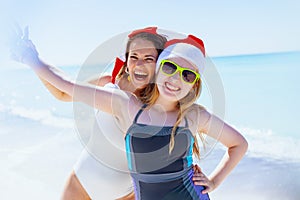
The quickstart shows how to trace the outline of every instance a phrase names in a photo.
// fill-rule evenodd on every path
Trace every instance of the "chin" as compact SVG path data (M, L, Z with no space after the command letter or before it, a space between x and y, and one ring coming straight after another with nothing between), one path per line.
M172 102L176 102L180 99L177 98L178 96L179 95L175 93L177 92L171 92L167 90L163 89L165 88L160 88L162 89L159 89L159 92L162 97L168 101Z
M136 81L133 83L136 89L140 89L145 87L147 83L148 82L140 82Z

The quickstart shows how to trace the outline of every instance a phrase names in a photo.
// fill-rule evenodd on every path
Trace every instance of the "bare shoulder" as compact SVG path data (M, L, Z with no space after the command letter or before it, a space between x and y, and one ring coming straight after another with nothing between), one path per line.
M129 111L131 118L131 120L132 122L137 113L142 107L143 105L141 101L136 97L138 96L132 95L131 99L130 97L129 106Z
M126 127L126 130L130 127L137 113L142 106L142 104L136 96L129 92L124 91L120 90L123 93L124 97L122 102L121 103L119 108L116 108L116 109L121 111L122 119L121 123L123 127Z
M202 106L198 104L194 104L190 106L186 112L187 120L188 118L190 128L194 131L198 130L199 131L200 131L206 127L211 117L211 114Z

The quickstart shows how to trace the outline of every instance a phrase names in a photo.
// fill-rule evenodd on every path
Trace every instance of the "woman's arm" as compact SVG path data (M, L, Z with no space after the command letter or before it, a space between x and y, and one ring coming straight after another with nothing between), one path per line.
M78 84L70 80L59 70L54 67L47 64L41 60L34 44L28 38L28 29L24 29L24 34L16 34L17 39L11 47L11 55L13 59L17 61L25 64L31 67L39 77L52 84L54 87L72 97L74 101L79 101L89 105L95 108L109 113L117 116L121 114L121 113L125 114L126 112L122 110L126 104L129 100L130 94L126 93L121 90L111 90L103 88L98 88L92 87L88 85ZM119 109L113 109L113 105L117 108Z
M59 100L67 102L69 102L73 101L73 97L65 92L62 91L57 88L51 84L51 83L40 77L39 78L48 90L53 96ZM101 77L89 80L88 83L98 86L103 86L111 81L111 76L109 75L104 75L106 76L101 76Z
M125 131L132 122L132 117L135 111L138 110L141 104L136 97L131 94L118 89L92 87L91 85L78 84L69 80L63 73L54 67L47 64L41 60L35 46L28 37L28 28L24 28L24 33L18 28L15 34L15 40L10 44L11 58L18 62L24 63L32 68L38 76L43 79L62 92L69 96L71 96L73 101L79 101L98 109L113 115L120 121L121 126Z
M125 107L120 105L127 105L126 103L128 102L131 95L120 90L114 90L103 88L96 88L89 85L78 84L71 81L65 76L59 70L54 67L47 64L40 60L38 56L27 55L22 59L23 63L27 64L34 70L37 75L48 82L50 82L53 86L71 96L72 96L74 101L79 101L89 105L100 110L104 111L117 116L121 114L119 110ZM113 109L113 106L119 109Z
M46 64L39 59L39 55L34 44L29 39L29 32L27 27L22 31L20 27L16 23L15 29L16 30L12 32L13 38L10 42L11 57L15 60L31 66L45 85L52 94L56 97L62 100L68 101L73 100L73 92L70 91L73 90L74 83L71 82L64 78L63 74L59 71L51 66ZM91 82L98 84L105 84L101 82L108 79L103 79L99 82L94 80ZM52 77L52 81L56 80L55 84L47 79ZM43 68L45 70L39 70ZM78 87L81 88L83 87Z
M51 84L51 83L40 77L39 78L44 85L51 94L57 99L61 101L69 102L73 101L73 97L68 94L60 90Z
M223 145L227 147L227 151L223 157L223 158L219 164L209 177L208 181L204 175L202 184L208 187L202 192L206 193L211 191L218 187L221 183L229 174L239 162L245 154L248 148L248 144L244 137L236 130L217 117L211 114L205 110L201 110L199 114L200 122L198 127L200 131L217 140L220 141Z

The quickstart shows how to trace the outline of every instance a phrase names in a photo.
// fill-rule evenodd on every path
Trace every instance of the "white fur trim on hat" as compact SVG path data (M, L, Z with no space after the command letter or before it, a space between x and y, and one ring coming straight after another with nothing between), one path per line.
M204 70L205 61L205 57L200 49L196 47L193 45L185 43L176 43L165 48L162 52L158 58L156 65L156 71L157 73L160 67L160 64L162 60L176 57L181 57L183 58L192 64L193 64L198 67L199 72L201 75Z

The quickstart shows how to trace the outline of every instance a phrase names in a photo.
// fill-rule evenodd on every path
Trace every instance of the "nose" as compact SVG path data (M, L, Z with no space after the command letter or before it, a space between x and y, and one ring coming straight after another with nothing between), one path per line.
M144 65L144 60L142 59L138 59L136 62L136 66L140 66Z
M173 79L176 80L180 80L180 71L178 71L170 77Z

